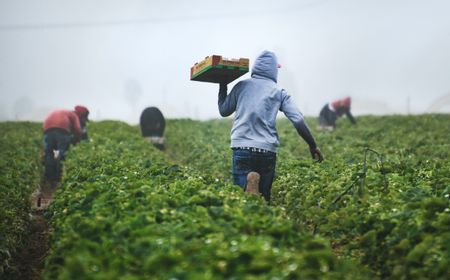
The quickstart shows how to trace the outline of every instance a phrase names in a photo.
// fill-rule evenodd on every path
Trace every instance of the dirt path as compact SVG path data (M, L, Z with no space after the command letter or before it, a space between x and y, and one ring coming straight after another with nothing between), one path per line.
M11 269L9 275L7 275L7 279L27 279L34 280L41 279L41 272L44 266L44 262L48 251L48 229L49 229L47 221L43 218L43 210L33 210L32 217L30 224L30 235L28 238L27 243L24 247L13 260L11 264Z
M35 280L42 279L41 274L44 267L46 257L49 249L48 238L49 230L50 230L48 222L43 216L48 206L53 199L53 194L56 188L48 185L33 193L31 197L31 217L29 225L29 230L30 234L27 238L24 248L14 257L10 264L10 268L7 272L6 279L15 279L20 280L24 279Z

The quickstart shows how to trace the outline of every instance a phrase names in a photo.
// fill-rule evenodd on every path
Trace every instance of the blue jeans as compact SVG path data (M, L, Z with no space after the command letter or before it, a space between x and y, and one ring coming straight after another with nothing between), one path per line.
M47 130L44 134L45 166L45 175L46 179L51 180L59 180L61 176L61 161L64 160L64 154L68 149L70 145L72 137L69 133L62 129L52 128ZM54 150L59 151L59 156L55 159Z
M256 152L244 149L233 149L232 168L232 172L234 184L239 185L245 192L247 181L247 177L248 173L253 171L259 173L260 177L259 187L259 191L268 203L270 199L272 183L275 175L276 153L268 152L269 153Z

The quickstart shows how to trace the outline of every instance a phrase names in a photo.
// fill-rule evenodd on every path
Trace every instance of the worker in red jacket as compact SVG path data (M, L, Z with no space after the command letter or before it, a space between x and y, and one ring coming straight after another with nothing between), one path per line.
M334 130L336 127L336 120L345 114L352 124L356 125L356 120L352 115L350 111L351 103L351 97L345 97L345 98L333 101L326 104L322 109L319 116L319 128L323 129Z
M71 143L78 143L82 137L83 133L80 123L80 119L84 118L87 113L83 110L73 110L75 111L61 109L50 112L43 123L45 150L45 176L48 181L59 181L61 174L61 166L60 161L64 159L64 155Z

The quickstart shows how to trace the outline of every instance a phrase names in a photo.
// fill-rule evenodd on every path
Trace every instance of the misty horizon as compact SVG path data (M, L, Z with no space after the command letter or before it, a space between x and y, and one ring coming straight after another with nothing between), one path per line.
M348 95L352 97L352 113L359 115L450 113L450 19L447 14L450 4L444 0L384 1L292 1L229 1L225 7L202 0L186 2L174 0L157 3L136 0L125 3L118 1L47 1L7 1L0 2L0 120L27 120L42 121L51 110L58 108L72 109L76 105L82 104L89 108L93 120L113 119L137 124L142 110L150 106L158 106L166 118L188 118L202 120L221 118L217 109L218 84L189 81L190 67L207 56L215 54L230 58L247 57L251 67L256 56L265 49L275 51L283 67L279 71L278 84L292 95L301 112L308 116L317 116L324 104L334 99ZM240 80L251 76L247 74L230 85L229 89Z

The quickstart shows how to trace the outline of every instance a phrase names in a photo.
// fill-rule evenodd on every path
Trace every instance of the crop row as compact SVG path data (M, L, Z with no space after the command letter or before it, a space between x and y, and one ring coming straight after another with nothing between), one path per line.
M281 164L276 189L278 204L283 205L298 224L330 239L338 252L347 256L355 257L372 269L376 275L384 279L446 279L450 274L450 179L449 175L450 165L448 159L450 155L450 127L441 125L450 121L450 117L443 115L426 115L403 117L398 116L384 117L370 117L360 118L359 127L345 126L334 134L323 134L319 135L329 160L323 165L309 165L286 155L288 159ZM367 146L381 155L368 151L366 162L364 152ZM365 162L367 171L363 174Z
M280 120L278 124L282 144L280 148L273 191L273 205L286 209L288 215L302 231L319 235L329 240L335 252L342 257L359 261L372 271L372 276L387 279L413 278L418 279L446 279L450 273L450 215L449 210L450 176L450 164L448 160L450 153L450 117L446 115L360 117L358 126L350 126L345 120L339 121L339 129L332 133L315 131L314 119L309 121L317 141L327 160L321 164L314 164L309 157L308 149L287 120ZM195 122L188 126L183 119L169 124L168 129L169 155L171 146L176 146L182 161L190 161L193 168L219 176L230 178L230 164L231 152L228 147L229 139L229 121ZM176 138L177 134L186 135L184 139Z
M44 278L52 279L245 279L365 279L363 270L349 262L338 259L323 239L307 234L299 234L298 229L292 221L286 218L279 208L270 207L260 198L247 195L238 188L205 172L200 173L186 167L170 164L163 153L156 150L140 137L137 128L117 122L90 123L91 141L77 146L70 150L65 166L62 186L57 190L56 197L48 212L53 229L50 240L52 249L46 263Z
M23 246L28 234L28 226L30 219L30 203L29 199L30 195L39 185L42 172L42 166L40 160L40 151L42 144L42 135L40 124L24 122L7 122L5 123L0 123L0 129L1 133L0 140L0 171L1 169L0 181L0 276L9 268L11 259Z

